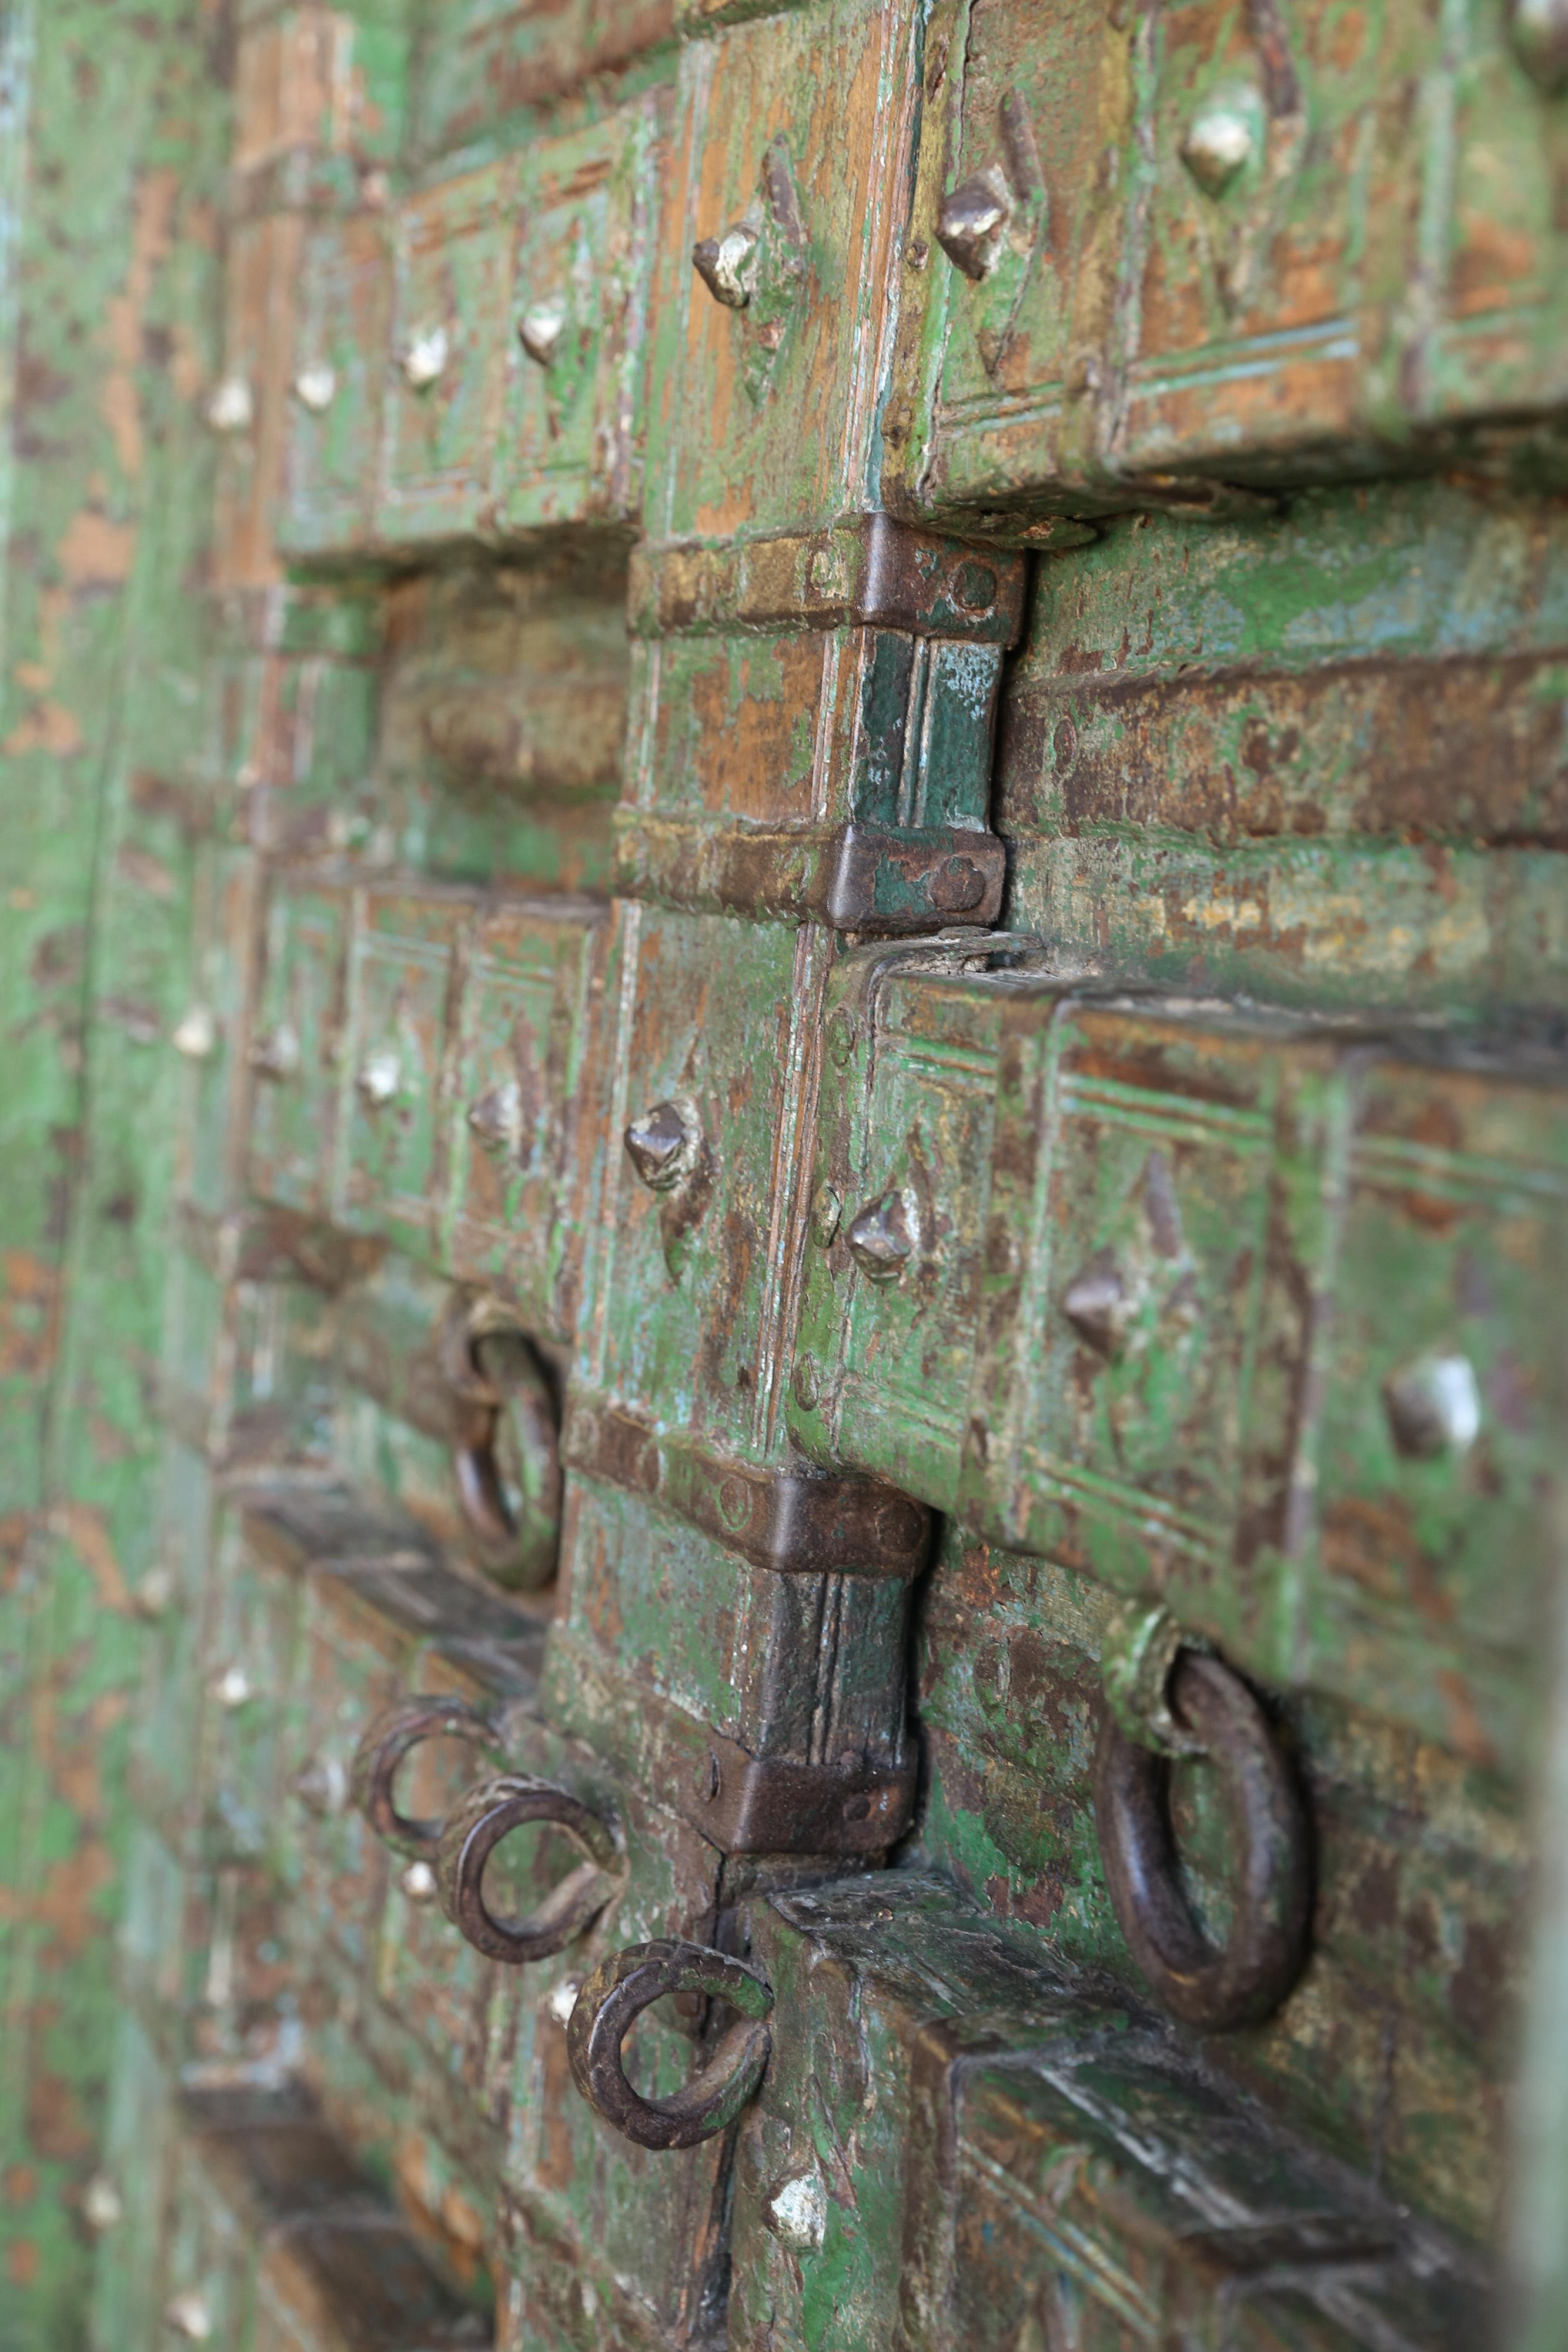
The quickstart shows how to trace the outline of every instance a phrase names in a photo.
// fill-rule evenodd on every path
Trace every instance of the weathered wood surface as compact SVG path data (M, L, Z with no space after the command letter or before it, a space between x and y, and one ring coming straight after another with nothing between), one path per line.
M185 1010L193 859L205 824L204 552L211 530L214 464L199 405L220 361L221 208L231 124L218 11L193 0L115 12L51 2L0 13L1 609L3 613L0 984L7 1056L0 1105L7 1174L0 1216L0 1683L4 1689L4 2087L0 2091L0 2334L19 2346L81 2343L94 2243L82 2200L96 2166L118 2028L115 1941L132 1832L126 1765L143 1638L132 1596L162 1549L156 1499L163 1440L154 1405L183 1058L168 1044Z
M1562 34L1547 0L1495 11L1036 7L998 0L518 6L509 0L77 8L0 15L7 377L5 1095L0 1335L7 1729L4 2340L27 2346L676 2347L1470 2347L1506 2254L1540 2292L1505 2324L1533 2352L1562 2341L1561 1825L1541 1796L1559 1692L1564 1122ZM1160 2021L1108 1891L1093 1759L1134 1610L1156 1601L1258 1687L1313 1822L1310 1951L1277 2012L1225 2034ZM577 1939L523 1968L482 1957L354 1808L361 1739L413 1693L482 1717L496 1758L609 1825L614 1886ZM578 2095L566 2031L582 1979L621 1948L671 1937L750 1957L773 1984L768 2070L739 2125L686 2148L634 2146ZM1187 1900L1223 1937L1240 1881L1219 1768L1185 1759L1171 1773ZM686 1994L646 2012L626 2045L634 2090L677 2093L724 2022ZM473 1746L432 1738L402 1768L399 1805L439 1819L476 1775ZM559 1829L527 1833L507 1900L531 1912L576 1859ZM1511 2182L1510 2090L1522 2045L1532 2078Z

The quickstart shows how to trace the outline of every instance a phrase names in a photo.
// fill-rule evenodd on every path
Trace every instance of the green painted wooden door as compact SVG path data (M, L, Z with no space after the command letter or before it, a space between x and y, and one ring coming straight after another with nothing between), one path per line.
M99 1912L120 1916L116 2058L88 2065L61 2193L51 2345L702 2352L1322 2352L1565 2341L1558 1722L1568 983L1568 17L1557 0L1429 7L924 0L242 3L192 72L163 201L206 276L148 364L177 378L192 517L144 557L151 610L121 689L181 704L182 757L128 766L88 932L165 959L140 1071L108 1045L127 988L97 991L86 1141L159 1119L135 1331L84 1208L61 1276L78 1353L140 1376L113 1524L68 1465L32 1517L119 1616L100 1672L117 1776ZM142 202L176 98L125 149ZM136 821L178 845L160 898ZM38 53L83 67L75 23Z

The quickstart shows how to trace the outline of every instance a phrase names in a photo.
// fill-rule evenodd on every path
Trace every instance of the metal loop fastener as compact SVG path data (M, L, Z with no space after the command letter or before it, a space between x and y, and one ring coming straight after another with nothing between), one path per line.
M1232 1927L1225 1947L1217 1949L1202 1934L1181 1892L1167 1790L1169 1766L1166 1759L1128 1739L1107 1706L1095 1759L1095 1812L1102 1860L1113 1904L1134 1960L1163 2008L1189 2025L1221 2032L1260 2021L1276 2010L1294 1984L1306 1957L1312 1893L1310 1823L1293 1773L1257 1699L1239 1675L1216 1658L1184 1650L1170 1673L1170 1701L1176 1717L1224 1775L1236 1824L1240 1868Z
M612 1954L585 1979L568 2025L568 2055L578 2089L597 2113L635 2144L653 2150L692 2147L724 2131L755 2095L770 2054L771 2034L766 2021L773 2007L773 1991L755 1968L709 1948L682 1941L656 1940ZM644 2099L628 2082L622 2058L622 2042L638 2016L661 1997L683 1993L719 2000L740 2012L739 2020L727 2030L701 2070L681 2089L662 2099Z
M392 1792L398 1769L413 1748L429 1738L452 1738L467 1741L500 1761L505 1761L505 1748L494 1726L459 1699L436 1696L416 1696L393 1706L376 1718L362 1736L352 1762L350 1784L353 1801L376 1835L392 1849L414 1858L428 1858L438 1845L443 1825L439 1820L414 1820L398 1811Z
M611 1898L623 1857L611 1825L581 1801L552 1782L509 1773L478 1784L465 1794L442 1831L435 1864L438 1895L446 1916L477 1951L511 1966L531 1963L560 1951L590 1927ZM525 1918L498 1920L485 1903L484 1882L486 1864L498 1843L515 1829L536 1822L561 1831L585 1857Z
M453 1447L454 1469L462 1515L468 1528L484 1548L504 1553L514 1544L517 1531L496 1450L499 1417L498 1409L465 1399L458 1407Z
M1173 1715L1169 1696L1170 1677L1184 1651L1211 1654L1209 1643L1182 1628L1164 1605L1140 1597L1124 1603L1112 1615L1103 1640L1101 1663L1105 1701L1124 1734L1136 1745L1166 1756L1205 1754L1204 1741Z
M495 1580L506 1586L530 1590L548 1582L555 1571L560 1509L561 1474L558 1410L541 1365L524 1336L508 1327L489 1327L471 1315L447 1349L454 1392L454 1466L460 1508L481 1559ZM502 1453L511 1455L509 1473Z

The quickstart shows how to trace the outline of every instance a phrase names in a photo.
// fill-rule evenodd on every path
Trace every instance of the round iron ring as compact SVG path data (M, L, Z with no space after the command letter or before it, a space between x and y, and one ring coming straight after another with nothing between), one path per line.
M467 1341L467 1370L453 1380L453 1463L460 1511L480 1561L493 1580L507 1587L531 1591L548 1582L555 1572L559 1532L561 1475L558 1409L537 1354L519 1333L498 1328L480 1331ZM509 1449L515 1478L509 1481L502 1454Z
M1099 1738L1094 1774L1096 1823L1106 1883L1133 1958L1163 2008L1184 2022L1209 2031L1227 2031L1259 2022L1276 2010L1296 1982L1306 1957L1312 1896L1310 1823L1299 1786L1261 1706L1245 1682L1217 1658L1184 1650L1172 1669L1168 1693L1175 1716L1225 1775L1241 1864L1231 1931L1223 1948L1211 1945L1196 1922L1181 1890L1168 1799L1168 1761L1128 1738L1107 1708Z
M766 2021L773 2007L773 1991L758 1971L737 1959L701 1946L673 1940L658 1940L624 1948L606 1958L581 1986L568 2027L568 2056L578 2088L594 2110L636 2145L654 2150L692 2147L725 2130L756 2094L769 2056L772 2037ZM678 2091L660 2100L645 2099L632 2088L622 2065L622 2042L641 2012L664 1995L683 1993L717 1999L740 2012L697 2074Z
M477 1784L465 1795L442 1831L435 1864L438 1895L446 1916L476 1950L511 1966L528 1964L559 1952L591 1927L609 1901L622 1862L620 1848L609 1823L580 1800L553 1783L517 1774L506 1774ZM563 1832L585 1857L528 1916L513 1921L496 1918L484 1899L484 1872L494 1850L511 1831L529 1822L543 1822Z
M434 1737L465 1739L501 1761L506 1751L494 1727L461 1700L441 1696L417 1696L397 1703L376 1718L363 1734L353 1760L350 1780L353 1801L377 1836L392 1849L413 1858L429 1858L438 1843L443 1826L440 1821L418 1821L400 1813L394 1803L393 1787L400 1766L414 1747Z
M504 1552L516 1532L496 1454L498 1412L495 1407L462 1400L455 1416L456 1425L453 1445L454 1469L461 1510L467 1527L485 1547Z

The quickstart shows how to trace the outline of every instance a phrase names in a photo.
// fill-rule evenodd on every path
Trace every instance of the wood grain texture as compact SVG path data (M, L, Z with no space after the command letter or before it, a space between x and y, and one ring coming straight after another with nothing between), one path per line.
M1561 1538L1564 593L1560 504L1562 110L1511 18L1315 1L1040 11L1006 0L681 0L678 6L242 0L222 20L193 6L13 11L12 152L5 698L10 1188L0 1219L0 1551L7 1680L5 2215L0 2331L47 2347L158 2346L194 2322L243 2350L423 2341L658 2352L1084 2352L1158 2342L1458 2352L1492 2326L1499 2257L1524 2242L1549 2333L1561 2095L1551 1941L1533 1951ZM1092 1790L1107 1666L1151 1608L1249 1681L1313 1826L1310 1949L1275 2015L1223 2036L1160 2022L1109 1899ZM484 1711L507 1763L593 1810L625 1864L594 1924L537 1966L483 1958L351 1804L354 1752L379 1711L418 1693ZM741 2122L679 2154L632 2146L573 2087L567 2030L580 1984L624 1947L673 1937L750 1960L774 1987L769 2071ZM1227 1936L1239 1861L1221 1765L1185 1756L1164 1779L1184 1892L1210 1940ZM684 1995L639 2022L625 2058L644 2095L676 2093L724 2035L723 2011ZM407 1759L399 1802L444 1816L474 1780L473 1748L433 1738ZM499 1848L487 1900L531 1912L567 1866L549 1832ZM523 1592L496 1565L536 1506L559 1564ZM1508 2099L1522 2044L1536 2069L1520 2189Z

